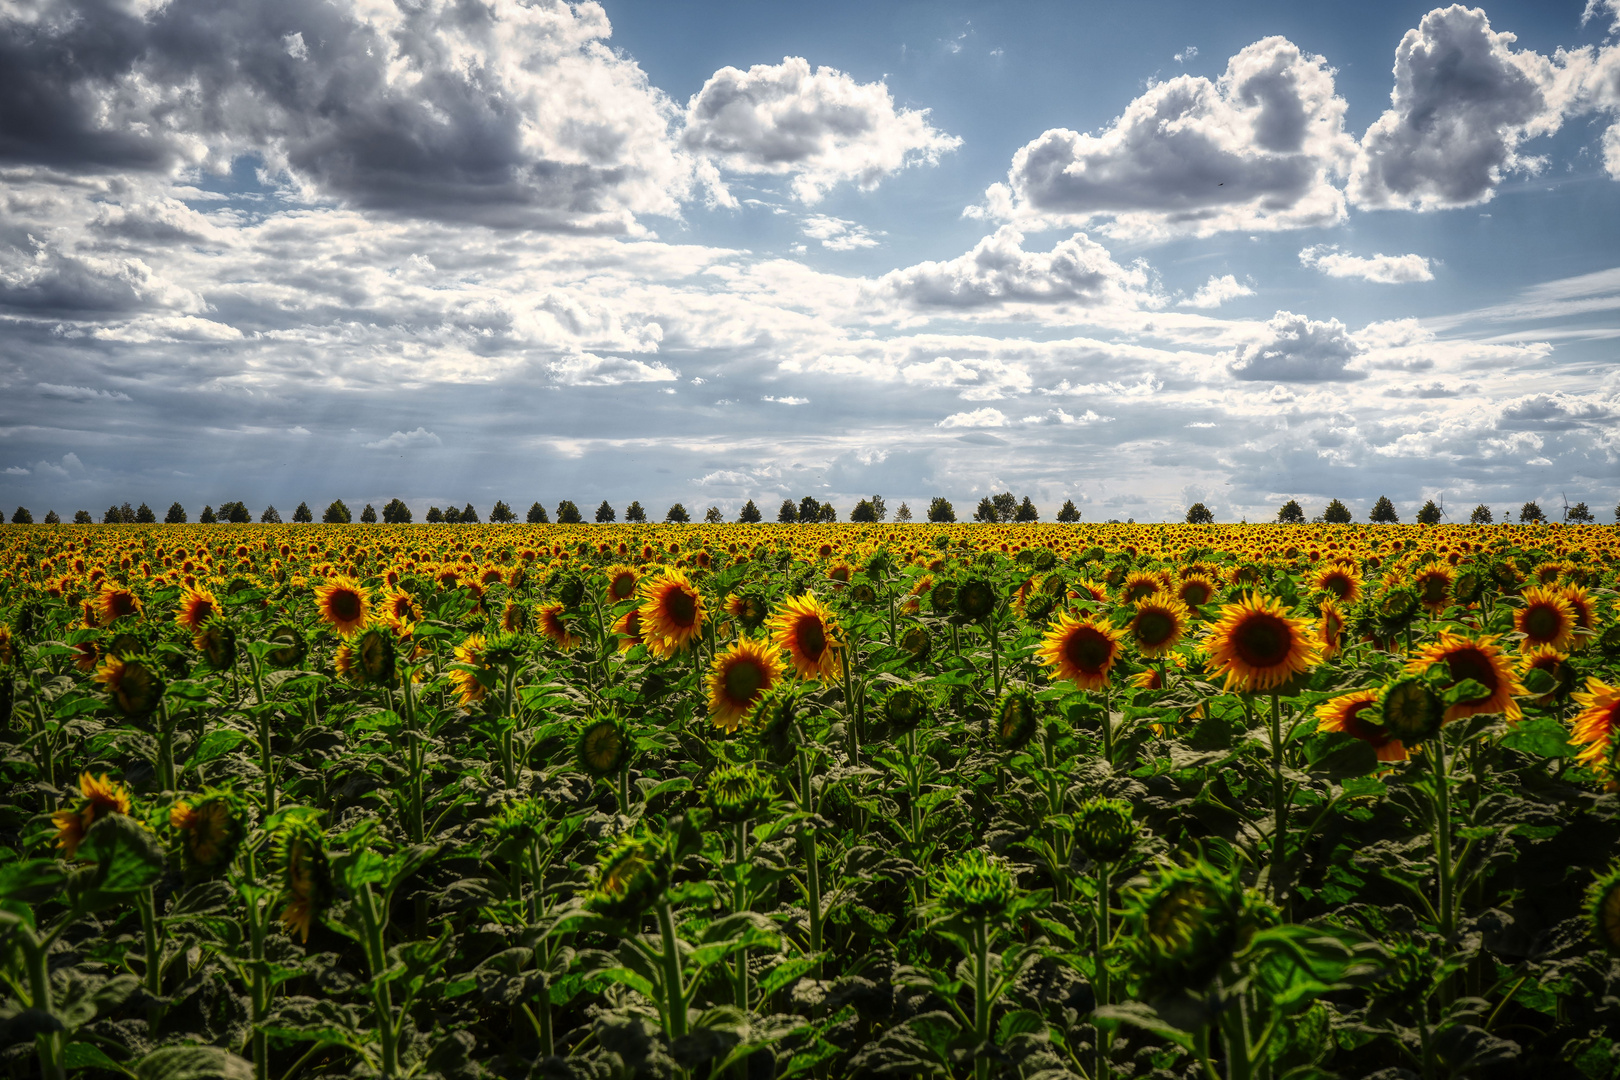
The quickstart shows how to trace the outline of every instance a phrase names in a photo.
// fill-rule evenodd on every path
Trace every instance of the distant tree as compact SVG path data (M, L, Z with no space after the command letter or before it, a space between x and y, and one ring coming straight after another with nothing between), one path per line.
M719 524L724 523L724 515L717 506L711 506L706 510L704 519L706 523L715 524Z
M382 518L385 523L394 524L407 524L412 522L412 513L409 507L401 500L393 497L384 507L382 513Z
M136 523L143 524L155 524L157 519L155 513L148 505L143 502L137 509L135 514Z
M896 523L909 524L912 520L912 513L907 504L903 501L897 510L895 516Z
M1330 501L1323 513L1324 522L1332 524L1348 524L1352 522L1352 514L1348 507L1340 500L1336 498Z
M628 523L644 523L648 520L644 509L638 501L632 501L625 513L625 521Z
M556 511L556 519L558 524L580 524L583 520L581 513L574 502L570 500L564 500L558 503Z
M1433 499L1426 501L1424 505L1419 511L1416 518L1417 523L1421 525L1435 525L1441 522L1443 515L1440 507Z
M1579 502L1573 506L1568 507L1565 513L1565 520L1574 523L1591 523L1596 519L1585 502Z
M436 506L430 506L429 510L426 516L426 522L432 524L438 524L445 523L444 512Z
M215 524L218 520L211 506L206 504L199 517L199 524Z
M166 514L165 519L165 524L183 524L187 523L188 519L186 511L178 501L172 503Z
M498 500L494 505L489 516L490 523L508 524L516 521L516 515L504 501Z
M458 524L462 522L462 518L461 511L452 505L443 512L442 520L445 524Z
M460 521L464 524L478 524L481 520L479 514L471 503L467 503L463 508L460 515Z
M269 505L261 515L260 518L260 523L277 524L283 524L282 520L278 512L273 505Z
M974 512L973 519L982 523L995 523L997 519L997 509L991 497L987 496L981 499Z
M690 523L690 516L683 504L677 502L670 507L666 514L665 523Z
M1016 511L1014 521L1021 523L1039 522L1039 512L1029 497L1025 496Z
M323 522L331 524L350 524L352 520L351 512L341 499L333 501L323 513Z
M33 517L31 513L27 508L18 506L11 517L11 524L33 524Z
M617 515L615 510L605 498L597 508L594 515L596 523L611 523L616 521Z
M104 512L102 520L102 524L123 524L122 511L115 503Z
M1018 507L1017 498L1010 492L1004 492L993 497L991 501L995 509L995 520L1001 523L1008 523L1015 520Z
M1392 524L1399 522L1399 517L1393 503L1385 496L1380 496L1369 515L1369 521L1373 523Z
M546 509L537 501L532 504L527 513L527 522L531 524L542 524L549 523L549 518Z
M1615 518L1617 522L1620 522L1620 504L1617 504L1614 513Z
M1069 524L1079 522L1082 516L1072 499L1066 499L1056 518L1059 523Z
M74 524L93 524L93 519L89 511L81 509L75 512L74 519Z
M1538 503L1534 501L1530 501L1523 504L1519 512L1518 519L1521 523L1541 523L1545 521L1545 516Z
M778 523L795 523L798 519L798 513L797 506L792 499L785 499L779 509L777 517Z
M813 496L807 495L800 499L798 510L798 521L802 523L814 523L820 519L821 503Z
M61 519L54 510L48 510L42 522L45 524L53 525L61 523Z
M856 523L876 523L879 519L871 500L863 499L858 502L850 515L850 521Z
M293 523L312 523L313 519L312 512L305 502L301 502L295 510L292 519Z
M886 520L887 516L887 510L885 501L881 495L873 495L870 500L873 506L877 521L881 522Z
M953 523L957 520L953 505L943 497L936 496L931 499L927 514L928 521L932 523Z
M1201 502L1195 502L1188 510L1185 517L1185 523L1199 525L1214 524L1214 514Z
M823 523L832 523L838 521L836 507L829 501L820 504L817 520Z
M372 504L367 503L362 510L360 517L360 522L367 524L375 524L378 520L378 516L377 512Z
M233 524L244 524L252 522L252 515L244 503L238 501L231 504L228 514L222 512L221 516Z
M751 498L745 504L739 512L738 522L751 524L760 522L763 515Z
M1305 524L1305 516L1301 507L1297 500L1290 499L1281 506L1277 515L1277 522L1284 524Z
M1493 523L1493 515L1491 509L1484 504L1479 504L1473 510L1470 517L1470 523L1476 525Z

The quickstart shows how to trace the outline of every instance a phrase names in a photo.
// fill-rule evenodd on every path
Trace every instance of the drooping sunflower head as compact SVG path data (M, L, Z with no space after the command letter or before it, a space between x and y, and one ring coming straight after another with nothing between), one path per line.
M1141 884L1125 891L1121 942L1144 995L1151 999L1168 993L1202 991L1248 940L1253 931L1271 920L1273 915L1258 898L1246 895L1235 875L1219 871L1200 859L1186 865L1165 865Z
M276 831L275 850L282 877L282 890L287 903L279 918L289 933L297 933L305 943L313 926L332 901L334 894L330 865L324 847L324 837L313 814L291 818Z
M571 611L581 606L586 594L586 584L584 578L577 572L570 570L560 570L555 573L549 583L549 590L556 602L560 603L565 610Z
M1612 785L1620 776L1615 770L1620 763L1620 686L1612 686L1594 677L1589 677L1584 691L1575 693L1571 699L1579 710L1573 721L1572 741L1582 747L1576 760L1604 776Z
M1568 600L1559 589L1540 586L1533 586L1522 593L1523 606L1514 614L1515 630L1524 635L1524 646L1529 647L1543 646L1567 653L1574 642L1576 627L1575 613Z
M381 627L374 626L364 629L355 639L340 646L335 662L341 676L357 686L389 686L394 682L397 656L394 638L391 632Z
M618 837L601 856L585 896L585 907L594 913L623 922L636 920L661 899L668 882L669 870L665 847L660 839L638 830Z
M743 718L781 678L784 665L777 651L767 642L741 637L732 646L716 655L711 663L708 678L708 700L711 720L715 726L729 732L736 731Z
M1437 691L1459 697L1464 681L1472 680L1480 689L1446 707L1444 721L1449 722L1477 714L1500 713L1509 721L1516 722L1522 717L1522 710L1516 698L1525 693L1525 689L1507 656L1499 646L1495 637L1472 639L1443 630L1438 640L1422 648L1407 664L1404 670L1409 674L1428 675ZM1442 668L1442 672L1430 674L1437 666Z
M767 759L774 764L782 765L792 760L798 750L800 739L798 727L798 689L784 680L762 695L757 703L745 719L746 728Z
M1003 751L1016 751L1027 745L1037 732L1039 722L1037 706L1034 695L1022 690L1013 690L1006 693L997 707L993 732L996 745Z
M1281 602L1269 597L1251 596L1223 607L1220 619L1212 626L1207 642L1213 677L1224 677L1226 689L1249 692L1274 690L1315 666L1321 660L1321 646L1308 622L1291 616Z
M927 628L921 625L913 625L902 635L900 644L902 649L909 654L913 663L921 663L926 660L932 650L932 637Z
M1316 627L1317 635L1323 647L1323 659L1330 659L1342 651L1344 635L1348 620L1344 611L1337 602L1331 599L1324 599L1319 606L1319 613Z
M612 630L618 641L618 652L627 652L636 646L642 644L641 631L641 610L637 608L626 612L615 621Z
M1483 595L1487 582L1487 575L1478 568L1470 566L1459 570L1452 583L1452 598L1459 606L1466 607L1478 602Z
M185 588L181 595L176 615L176 622L187 630L194 632L211 619L219 610L219 603L213 593L206 588L193 586Z
M109 626L124 617L140 615L142 606L140 600L133 592L110 581L103 580L97 600L101 625Z
M10 667L15 661L18 655L12 629L9 624L0 623L0 667Z
M914 687L900 687L890 693L883 703L883 716L893 734L902 734L914 730L926 722L930 712L927 697Z
M810 591L787 601L768 621L772 644L789 658L799 678L834 680L840 676L839 660L844 644L841 630L834 614Z
M176 802L170 809L169 823L179 834L181 856L190 878L195 879L218 876L229 866L247 829L247 810L240 797L227 789L206 789L200 796Z
M1120 633L1106 623L1089 619L1081 620L1065 612L1046 634L1037 653L1037 658L1047 667L1052 678L1072 681L1079 689L1096 690L1106 687L1110 672L1119 656L1122 639Z
M957 584L953 598L956 614L967 622L979 622L989 618L994 611L997 603L997 595L994 587L988 579L977 576L970 576Z
M1125 857L1132 849L1138 830L1131 805L1127 800L1111 798L1093 798L1082 804L1074 814L1076 847L1088 858L1097 862L1115 862Z
M1380 714L1377 706L1380 696L1379 689L1364 689L1341 695L1319 705L1315 712L1319 731L1344 733L1369 744L1373 748L1377 761L1388 762L1407 760L1408 754L1404 743L1381 722L1373 722L1372 717Z
M1615 863L1589 887L1587 895L1587 909L1591 927L1597 940L1611 955L1620 956L1620 863Z
M679 568L667 568L659 577L642 579L640 617L642 638L649 651L661 659L666 659L684 650L701 634L705 615L704 601L699 591Z
M944 915L995 924L1002 922L1010 915L1020 893L1012 867L1006 860L979 849L971 849L959 857L944 864L937 878L935 894L937 907Z
M165 683L158 674L155 662L146 657L126 657L110 652L96 673L95 680L103 685L112 703L123 716L135 718L147 716L157 708L165 689Z
M222 619L212 619L193 634L193 647L203 656L210 668L216 671L228 671L234 666L237 656L237 642L235 630Z
M315 593L317 608L322 619L340 635L348 636L358 632L366 625L369 608L369 602L365 591L359 583L345 575L338 575L329 578L316 588Z
M126 786L104 774L98 778L86 771L79 778L80 801L72 808L58 810L52 813L52 823L57 827L56 846L63 848L64 858L73 859L90 828L96 821L110 814L129 814L132 803L130 793Z
M1411 622L1421 610L1421 596L1412 585L1398 584L1386 588L1374 602L1374 613L1385 629L1385 636L1392 636Z
M449 673L450 681L456 689L460 703L468 707L482 703L494 678L494 668L488 663L485 653L487 642L483 635L475 633L469 635L454 651L454 664Z
M1376 706L1384 728L1392 738L1400 741L1404 747L1415 746L1437 735L1444 721L1445 707L1441 698L1424 678L1409 675L1391 681L1382 688L1377 699Z
M274 666L280 668L294 668L303 661L307 651L307 643L298 628L290 624L283 623L275 627L268 636L266 640L275 647L266 653L265 658Z
M703 793L704 805L715 815L717 822L734 823L760 817L774 801L775 785L772 779L760 771L754 763L722 765L711 774Z
M598 715L581 728L575 742L575 759L582 771L598 779L617 776L631 760L634 748L630 731L617 716Z
M1177 600L1159 600L1156 596L1137 603L1130 625L1130 632L1142 656L1149 658L1157 658L1169 652L1182 637L1191 615Z
M1537 705L1545 705L1555 700L1561 701L1569 697L1576 687L1579 679L1567 653L1545 646L1539 646L1524 651L1521 655L1519 671L1527 690L1537 696L1533 699Z

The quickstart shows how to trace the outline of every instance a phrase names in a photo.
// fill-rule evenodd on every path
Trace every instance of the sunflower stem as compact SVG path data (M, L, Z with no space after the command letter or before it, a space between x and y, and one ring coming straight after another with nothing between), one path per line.
M1111 1004L1111 987L1105 952L1111 939L1110 912L1111 866L1107 860L1101 860L1097 867L1096 882L1098 891L1095 924L1095 993L1097 1004L1103 1006ZM1110 1057L1112 1032L1098 1031L1097 1036L1097 1052L1094 1076L1100 1080L1106 1080L1112 1074Z
M996 621L996 613L993 609L987 621L992 665L993 683L993 696L999 702L1002 687L999 660L999 636Z
M143 986L148 995L155 999L161 996L162 971L161 962L161 943L156 913L156 903L153 886L148 886L137 893L136 900L141 920L144 952ZM163 1009L162 1005L155 1000L149 1004L148 1023L149 1029L155 1031L161 1020Z
M275 813L277 801L277 788L274 771L274 761L271 744L271 735L269 711L261 708L256 710L256 720L260 753L260 766L263 773L264 793L263 800L265 817Z
M1102 716L1103 756L1105 761L1112 767L1114 760L1114 746L1111 713L1111 686L1105 681L1102 690Z
M991 1062L988 1054L990 1037L991 1015L989 955L989 932L986 920L980 916L972 934L974 953L973 959L975 986L975 1036L980 1049L975 1061L975 1073L977 1080L988 1080Z
M387 954L384 936L387 919L386 910L380 910L370 884L364 882L359 889L358 905L365 937L364 943L371 974L371 985L376 1025L381 1045L382 1057L380 1073L385 1080L391 1080L398 1073L397 1050L398 1031L394 1018L388 981L382 977L387 969Z
M657 909L661 937L666 1033L672 1040L684 1037L687 1032L687 1010L678 939L670 906L666 900L660 900Z
M158 743L157 766L159 781L161 790L168 792L177 790L177 779L173 749L174 725L171 721L166 703L161 703L158 718Z
M616 790L619 812L622 816L629 817L629 762L627 761L621 768L617 779Z
M1274 833L1270 864L1270 875L1273 895L1277 904L1287 913L1286 889L1284 881L1286 856L1287 810L1284 786L1283 765L1284 746L1280 716L1280 694L1271 693L1270 720L1272 751L1272 795L1274 822Z
M1452 857L1450 772L1444 745L1444 729L1432 739L1436 789L1435 842L1438 882L1438 930L1448 950L1455 947L1456 927L1454 866ZM1455 999L1454 980L1448 976L1440 986L1442 1008L1449 1008Z
M23 955L28 978L31 1009L54 1019L54 1009L48 963L48 944L42 942L34 929L26 924L14 912L0 912L0 925L5 925L12 935ZM66 1072L63 1056L63 1037L60 1031L36 1034L35 1039L42 1080L65 1080Z

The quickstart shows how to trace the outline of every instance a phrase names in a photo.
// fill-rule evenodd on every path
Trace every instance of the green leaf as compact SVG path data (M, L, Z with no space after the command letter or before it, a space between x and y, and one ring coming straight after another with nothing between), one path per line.
M134 1073L138 1080L253 1080L255 1073L251 1063L230 1053L222 1048L210 1046L173 1046L159 1049L147 1055L135 1066Z
M31 860L26 862L8 864L0 867L0 900L20 900L30 902L45 898L61 888L68 876L55 860Z
M1558 680L1549 672L1540 668L1533 668L1523 677L1523 684L1528 693L1535 696L1545 695L1556 689ZM1458 686L1468 685L1473 680L1466 680ZM1488 689L1483 696L1489 697Z
M1099 1007L1091 1013L1093 1021L1103 1028L1113 1029L1122 1024L1130 1024L1170 1040L1185 1049L1191 1050L1193 1045L1192 1035L1169 1023L1147 1004L1140 1002L1129 1002L1123 1004Z
M208 732L199 742L195 751L185 767L191 769L229 754L242 744L249 741L249 737L244 733L230 729L215 729Z
M777 964L760 980L759 987L761 993L769 996L791 984L812 970L823 961L823 954L815 954L810 956L787 959Z
M102 1050L93 1044L82 1042L73 1042L63 1047L63 1063L67 1069L72 1070L92 1068L132 1075L124 1066L115 1061Z
M1545 758L1558 758L1572 756L1575 752L1568 742L1569 731L1563 724L1549 717L1529 717L1514 725L1501 741L1502 745L1531 756Z
M1364 776L1376 770L1378 762L1372 745L1345 733L1330 732L1311 737L1306 743L1306 755L1311 771L1338 780Z
M1037 1012L1025 1009L1019 1009L1010 1012L1003 1016L999 1024L996 1042L1003 1045L1017 1035L1046 1030L1046 1022Z
M1492 696L1492 690L1474 679L1464 679L1443 691L1443 700L1447 706L1472 703L1485 700ZM1550 684L1552 679L1537 668L1531 672L1532 676L1539 674L1547 677ZM1527 678L1526 682L1527 686L1531 680ZM1541 693L1547 691L1535 691Z
M119 893L141 889L155 882L163 873L165 853L157 837L137 821L123 814L112 813L94 822L77 850L77 858L98 865L90 886L103 893Z

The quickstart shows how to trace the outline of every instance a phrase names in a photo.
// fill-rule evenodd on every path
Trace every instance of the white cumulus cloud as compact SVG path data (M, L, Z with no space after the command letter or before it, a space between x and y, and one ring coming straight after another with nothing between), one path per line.
M819 241L824 248L836 251L845 251L877 246L879 242L866 228L852 221L825 215L811 215L804 220L801 230L804 235Z
M438 435L419 426L411 431L407 432L396 430L390 435L372 442L362 444L365 449L402 449L421 446L442 446L442 441Z
M1429 259L1415 254L1393 255L1375 254L1369 258L1341 252L1336 245L1317 245L1300 250L1299 257L1302 266L1317 269L1330 277L1355 278L1375 283L1392 284L1433 281L1434 276Z
M1029 252L1022 249L1023 235L1015 226L1005 225L964 254L948 261L928 261L890 272L876 281L877 292L920 307L973 308L1016 302L1055 304L1151 306L1157 303L1148 271L1143 265L1120 266L1104 247L1080 232L1056 244L1050 252Z
M1349 381L1365 378L1365 374L1347 367L1364 349L1338 319L1318 321L1286 311L1279 311L1266 324L1260 337L1242 345L1228 354L1228 370L1238 379L1255 381L1296 382Z
M938 422L937 426L941 428L974 427L1004 427L1008 425L1008 419L1000 410L992 407L987 407L971 411L955 413Z
M1179 306L1208 310L1217 308L1227 301L1245 296L1254 295L1254 289L1238 281L1234 275L1228 274L1221 276L1213 276L1191 296L1178 302Z

